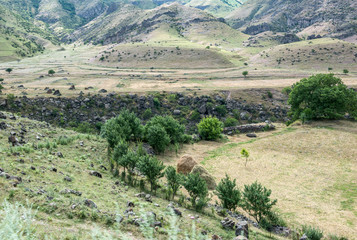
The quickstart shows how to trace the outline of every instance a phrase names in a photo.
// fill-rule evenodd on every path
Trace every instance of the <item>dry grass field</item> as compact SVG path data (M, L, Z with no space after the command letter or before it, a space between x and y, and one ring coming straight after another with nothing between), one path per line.
M296 226L306 224L317 226L325 231L325 236L331 233L354 239L357 235L357 123L342 121L334 122L317 122L310 125L295 125L288 127L281 125L275 131L259 133L257 139L250 139L243 134L229 138L228 143L206 142L200 142L190 146L184 147L178 155L168 154L162 158L168 164L174 164L182 155L187 154L192 156L206 168L216 178L217 182L227 174L236 179L241 188L245 184L249 184L257 180L268 188L272 189L272 196L278 200L277 207L283 216L291 225ZM246 168L244 159L240 155L241 148L245 148L251 153Z

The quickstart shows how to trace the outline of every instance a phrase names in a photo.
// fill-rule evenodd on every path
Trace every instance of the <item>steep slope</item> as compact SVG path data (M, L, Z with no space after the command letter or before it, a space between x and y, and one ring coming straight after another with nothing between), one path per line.
M334 0L267 0L249 0L241 8L237 8L235 11L228 15L226 19L236 28L240 28L249 34L255 34L267 31L293 32L298 33L302 36L316 35L318 34L331 37L346 38L357 34L357 22L356 18L357 12L357 2L353 0L338 1Z
M28 56L32 56L38 52L42 52L45 46L51 45L52 43L56 43L56 39L47 32L44 27L40 27L36 26L30 18L26 19L20 15L15 13L4 7L0 5L0 61L9 61L18 59L22 57Z

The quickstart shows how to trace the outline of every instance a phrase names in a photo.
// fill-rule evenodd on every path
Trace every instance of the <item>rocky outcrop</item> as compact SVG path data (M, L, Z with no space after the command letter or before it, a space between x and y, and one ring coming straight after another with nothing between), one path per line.
M191 156L185 155L184 156L183 155L179 161L178 160L177 167L177 171L178 173L187 174L191 172L195 165L196 167L197 163Z
M202 179L206 181L207 186L209 190L213 190L216 189L216 185L217 185L213 177L204 167L200 165L195 165L197 166L194 166L191 172L191 174L198 174Z

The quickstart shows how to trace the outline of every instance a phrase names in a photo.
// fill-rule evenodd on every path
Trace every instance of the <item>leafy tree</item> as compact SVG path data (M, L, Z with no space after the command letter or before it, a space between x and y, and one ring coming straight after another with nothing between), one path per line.
M311 120L314 119L337 119L343 117L346 112L349 112L355 115L357 104L357 94L352 89L348 89L341 79L336 77L332 74L319 74L306 78L305 78L294 84L290 93L288 102L291 106L290 114L292 115L292 120L301 119Z
M243 71L242 74L244 77L247 77L248 73L248 71Z
M264 217L265 216L269 215L271 212L272 207L276 204L277 200L270 200L271 190L267 189L257 182L252 183L254 184L244 186L243 197L243 201L242 208L246 211L259 223Z
M201 137L206 140L215 140L219 138L223 130L223 124L220 120L215 117L210 117L212 116L202 119L198 125L198 131Z
M2 88L3 90L4 88L0 83L0 93L2 92Z
M346 74L350 73L349 72L349 70L347 69L343 69L343 73Z
M4 70L10 74L13 70L12 68L6 68L8 69Z
M217 186L216 190L216 194L220 200L223 208L233 211L236 209L240 202L241 198L241 194L240 190L236 187L236 178L232 181L228 175L226 173L226 177L220 181L220 182Z
M48 71L48 74L52 76L55 74L55 71L51 69L51 70Z
M249 153L244 147L241 151L241 156L245 158L246 159L245 166L246 166L249 156Z
M171 189L172 193L172 198L173 200L177 192L181 185L182 177L182 175L177 173L176 169L174 167L170 166L168 166L165 171L165 176L167 180L169 188Z
M123 161L123 157L128 153L129 145L126 141L122 140L120 140L116 146L115 146L113 154L113 161L116 165L117 169L119 167L123 167L125 173L125 170L128 166L128 164Z
M188 174L188 175L185 179L184 183L183 184L185 188L188 192L191 198L191 203L194 208L196 208L197 198L199 198L203 200L207 198L208 192L207 184L206 184L205 180L200 177L198 173L194 174Z
M148 121L145 127L145 136L147 136L147 131L151 126L155 125L159 125L163 127L170 139L170 143L172 144L181 143L185 142L186 140L184 132L185 132L185 127L176 120L171 116L156 116L152 118L151 118L149 122Z
M128 141L133 138L135 139L139 139L142 137L143 127L139 118L133 113L128 110L124 110L116 117L108 120L103 126L101 130L101 134L108 142L108 154L113 149L120 140Z
M222 105L220 105L216 107L216 112L217 112L219 116L223 117L227 114L227 110L226 106Z
M141 173L145 175L151 186L151 191L155 190L156 188L157 183L158 179L164 176L164 174L163 170L165 167L162 162L163 161L158 160L157 158L146 155L141 157L138 164L138 168Z
M170 138L164 128L160 125L153 125L149 127L148 127L146 131L146 138L149 144L152 146L156 153L161 153L165 151L167 147L170 143Z

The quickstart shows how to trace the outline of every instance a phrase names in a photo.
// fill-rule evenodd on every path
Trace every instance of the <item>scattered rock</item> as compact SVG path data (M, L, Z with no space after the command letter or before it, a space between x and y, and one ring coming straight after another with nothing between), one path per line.
M235 226L235 222L232 220L228 218L226 218L222 220L221 223L222 227L226 229L230 229L233 230Z
M153 203L152 202L152 196L150 194L146 194L145 197L145 201Z
M70 85L72 86L68 89L71 90L75 90L75 86L74 85Z
M181 113L181 111L176 109L176 110L173 111L173 114L176 115L180 115Z
M212 235L212 238L210 239L215 240L222 240L222 238L220 236L216 235Z
M249 133L245 135L248 137L251 138L255 138L258 136L254 133Z
M59 90L55 90L53 94L53 95L57 96L61 96L62 95Z
M64 157L62 153L60 152L58 152L56 153L57 157L62 158Z
M71 178L67 176L65 176L64 179L65 181L72 182L72 178Z
M89 174L96 177L101 178L102 178L102 174L96 171L90 171Z
M72 194L78 196L82 196L82 193L78 191L70 189L66 189L62 191L59 193L64 194Z
M0 129L2 130L6 130L7 128L7 124L5 122L1 122L0 125Z
M107 90L106 89L103 89L99 90L99 93L107 93Z
M84 201L84 205L85 205L91 208L97 208L97 205L91 200L87 199Z
M127 203L127 207L135 207L135 204L133 202L129 201Z
M0 112L0 119L6 119L7 118L5 114L2 112Z
M197 165L197 163L191 156L185 155L184 156L183 155L179 161L178 160L177 167L177 172L180 173L187 174L191 172L195 165Z
M249 239L249 226L247 221L239 221L236 226L236 228L235 235L238 236L243 236L248 239Z
M304 232L303 236L298 240L308 240L308 238Z

